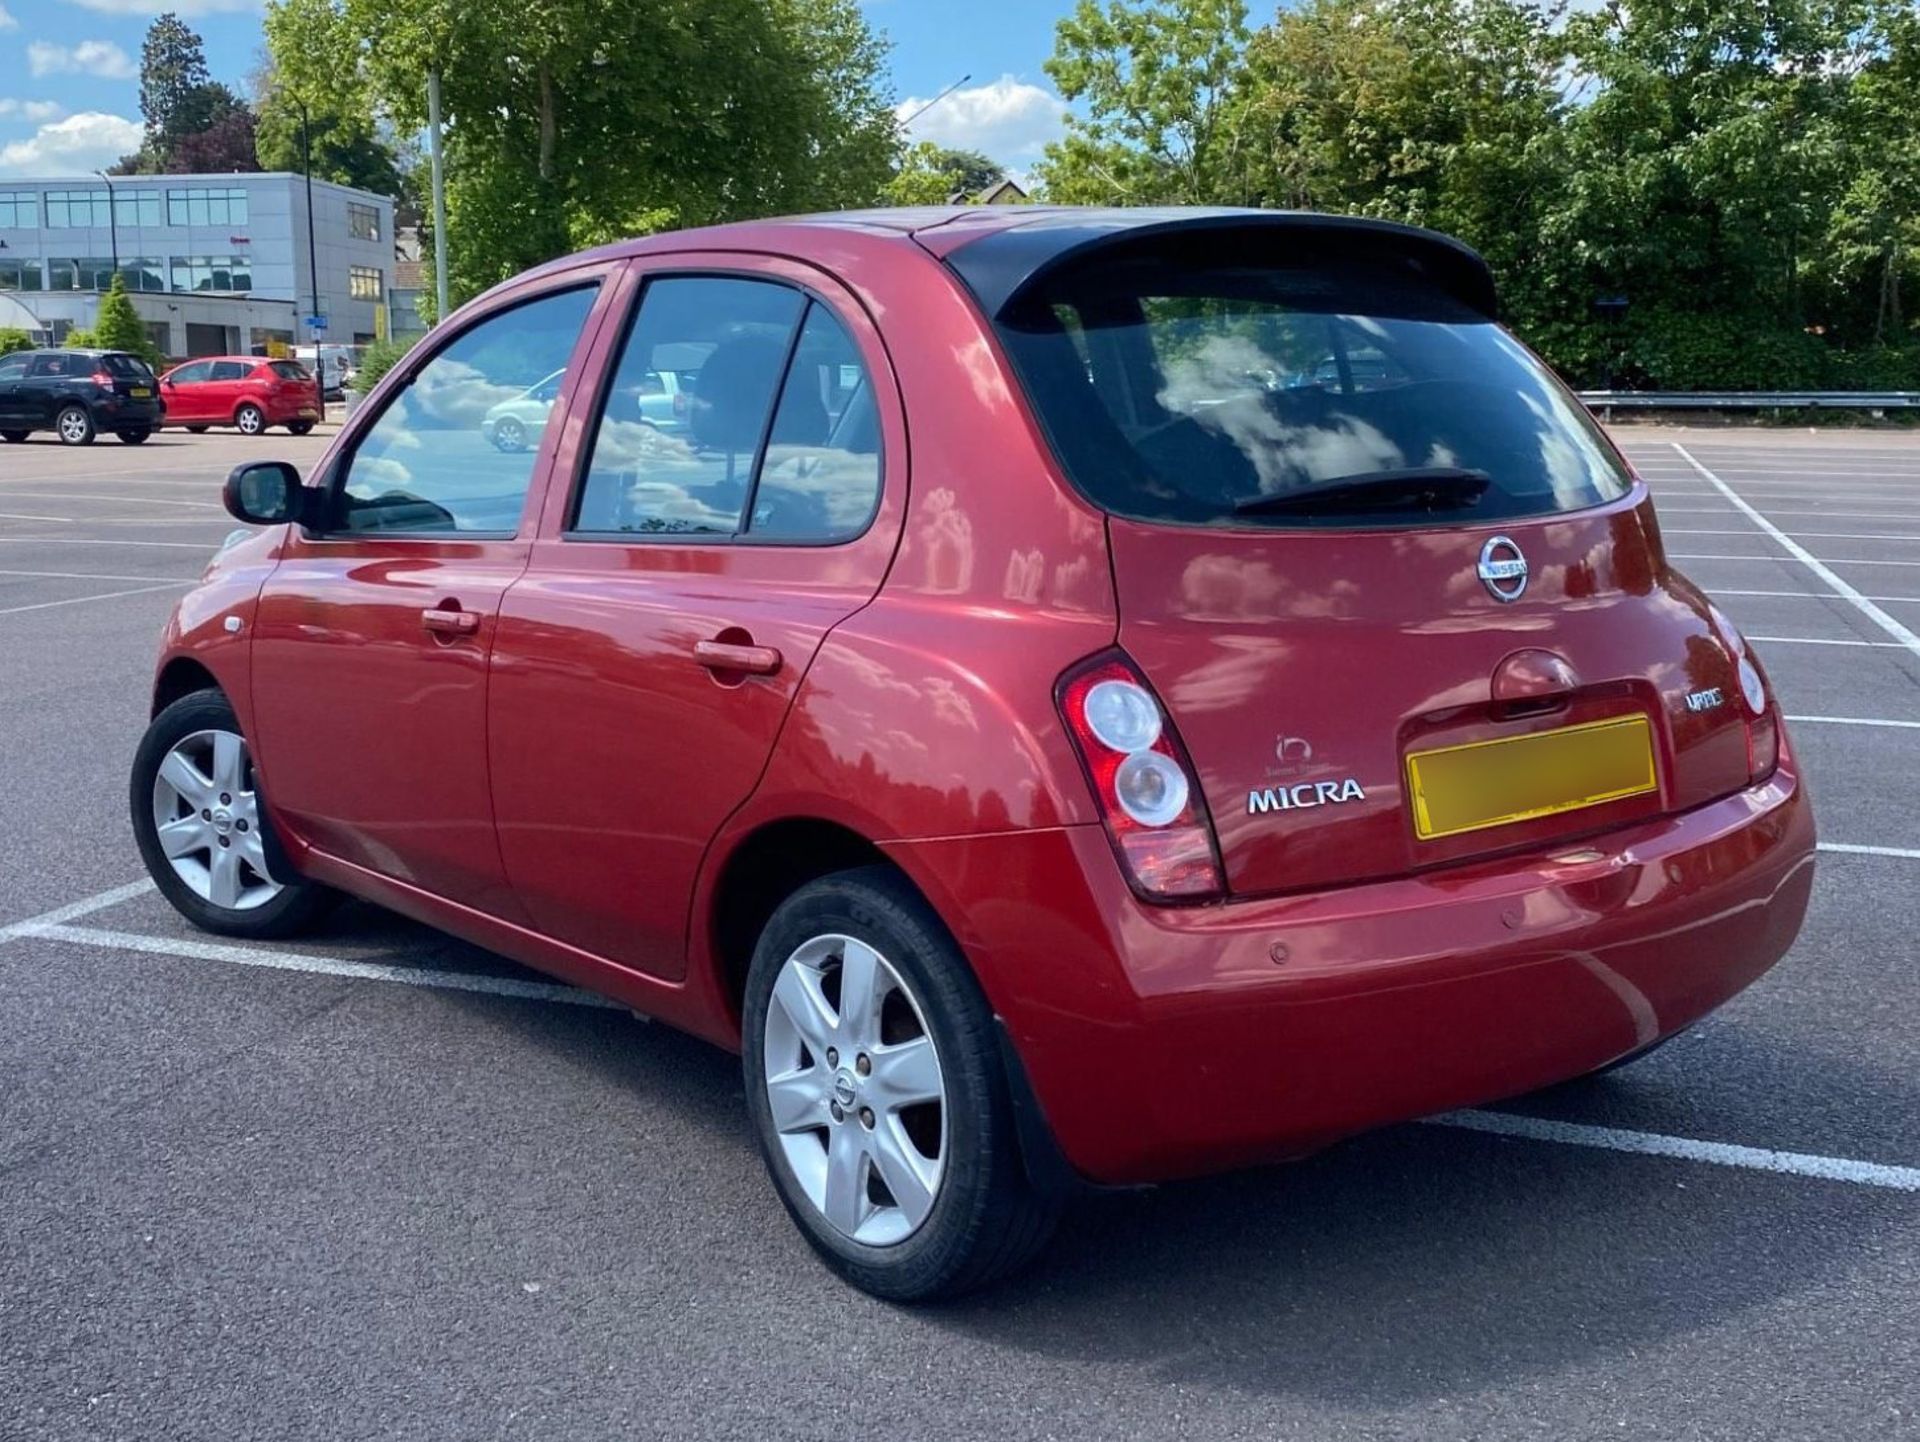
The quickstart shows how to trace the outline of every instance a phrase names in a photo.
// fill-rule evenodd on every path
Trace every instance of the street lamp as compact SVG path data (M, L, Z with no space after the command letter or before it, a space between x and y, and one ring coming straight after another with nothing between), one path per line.
M312 304L309 320L316 320L321 316L319 279L317 265L310 139L310 115L305 102L296 99L294 103L300 112L302 123L302 154L305 182L307 231ZM324 362L321 333L310 326L315 350L315 370L319 407L323 416L325 405Z
M117 236L117 209L114 198L110 179L107 172L103 169L95 172L104 182L109 196L109 211L112 266L111 275L117 275L120 269Z

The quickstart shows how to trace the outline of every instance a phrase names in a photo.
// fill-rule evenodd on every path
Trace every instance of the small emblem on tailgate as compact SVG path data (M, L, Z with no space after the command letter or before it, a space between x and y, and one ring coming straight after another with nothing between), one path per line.
M1724 696L1721 688L1715 687L1687 693L1685 699L1689 711L1701 712L1715 708L1723 704Z

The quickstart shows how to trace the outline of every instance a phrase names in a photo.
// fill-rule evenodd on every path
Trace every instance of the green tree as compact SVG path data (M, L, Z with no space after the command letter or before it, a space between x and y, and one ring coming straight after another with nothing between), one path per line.
M906 153L896 173L887 184L885 199L890 205L941 205L957 194L972 198L1004 178L1004 168L980 151L942 147L932 142L920 142Z
M164 363L164 357L153 343L126 290L123 276L116 273L109 289L101 298L94 327L69 332L66 343L77 348L125 351L141 357L153 369L158 370Z
M254 83L258 104L258 153L264 169L295 171L303 170L303 117L309 131L314 176L395 197L404 186L397 151L382 132L360 45L341 7L328 0L272 0L264 18L268 62Z
M33 343L30 336L26 331L16 328L0 328L0 356L18 351L33 349Z
M201 37L171 12L161 14L148 28L142 49L140 100L146 134L139 152L124 158L114 169L123 175L258 170L254 138L254 118L245 101L226 85L210 78Z
M161 146L180 132L184 113L195 94L211 81L201 37L172 12L164 12L152 22L143 41L140 74L139 98L149 146Z
M586 245L672 226L875 201L893 170L899 139L884 87L884 50L852 0L662 0L643 8L608 0L476 0L454 9L450 0L339 0L377 103L403 131L423 125L427 71L439 70L448 120L449 266L455 296L467 296L527 266Z
M1249 37L1243 0L1082 0L1057 26L1054 54L1044 66L1065 99L1083 104L1086 114L1068 113L1066 138L1049 146L1038 172L1048 199L1072 203L1221 203L1239 199L1234 92Z

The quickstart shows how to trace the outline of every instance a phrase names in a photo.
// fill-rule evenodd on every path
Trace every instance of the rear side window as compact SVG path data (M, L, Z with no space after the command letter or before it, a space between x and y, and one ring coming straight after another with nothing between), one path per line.
M82 358L67 354L44 354L35 358L30 374L37 378L66 377L82 373L81 364Z
M342 472L335 507L335 530L348 533L471 532L510 534L517 530L539 452L537 443L502 450L487 437L533 385L566 369L598 293L590 286L547 295L490 315L454 337L389 398L379 416L358 441Z
M1288 257L1273 239L1242 246L1174 237L1149 248L1120 248L1043 276L1009 301L996 325L1062 466L1088 498L1116 514L1152 522L1232 526L1401 525L1436 519L1479 522L1571 511L1625 495L1632 483L1584 409L1502 327L1399 266L1362 257ZM1459 483L1441 503L1423 485Z
M106 371L118 377L129 378L137 380L152 380L152 373L145 362L134 356L122 353L107 353L102 358Z
M275 361L270 363L270 368L274 375L284 380L305 381L312 379L299 364L288 361Z
M576 532L612 536L688 536L816 545L849 539L863 530L877 502L880 472L877 414L867 373L845 328L824 306L787 285L738 277L672 277L649 283L606 398L582 485L574 525Z
M217 361L212 366L211 379L215 381L227 381L245 379L250 373L251 367L241 362L229 361Z

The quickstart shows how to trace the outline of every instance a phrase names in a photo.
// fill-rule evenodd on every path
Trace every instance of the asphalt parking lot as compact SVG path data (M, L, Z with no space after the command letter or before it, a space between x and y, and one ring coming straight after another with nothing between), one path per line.
M1293 1167L1099 1199L1078 1209L1040 1265L1012 1285L949 1307L902 1311L847 1290L815 1264L765 1183L747 1135L734 1059L371 908L347 906L315 938L268 948L194 934L145 887L123 810L161 619L227 530L218 481L243 456L316 460L328 437L160 434L144 447L0 446L0 1015L0 1438L1215 1438L1880 1438L1920 1436L1920 561L1920 434L1623 428L1617 434L1658 495L1669 553L1726 606L1764 654L1814 788L1824 850L1808 928L1787 960L1750 992L1635 1069L1470 1116L1380 1132Z

